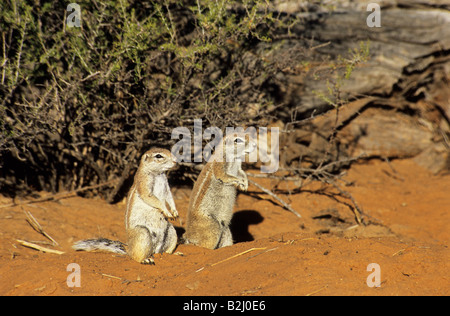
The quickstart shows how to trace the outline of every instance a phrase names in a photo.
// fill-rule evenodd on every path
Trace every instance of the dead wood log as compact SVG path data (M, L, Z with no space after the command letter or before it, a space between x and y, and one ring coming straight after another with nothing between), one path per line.
M332 12L324 7L306 7L298 1L275 1L274 9L299 18L301 22L291 28L292 36L280 36L280 48L274 56L294 47L311 47L309 51L304 53L299 65L293 65L278 78L284 79L285 85L283 89L285 101L290 106L285 108L284 121L299 120L328 111L334 107L322 96L327 94L330 87L325 81L337 82L336 72L329 69L343 67L342 62L352 49L358 48L360 42L370 42L369 60L356 66L347 80L342 80L339 87L340 105L346 100L364 100L344 105L339 111L337 140L330 158L341 159L358 156L365 152L366 157L399 158L420 156L416 161L434 172L450 169L450 145L448 141L450 134L450 6L448 1L433 0L429 1L388 1L380 2L381 27L369 27L366 22L370 13L367 9L368 1L340 1ZM324 146L329 139L333 124L334 114L323 116L290 134L285 145L292 150L287 160L294 161L300 158L315 161L322 155Z

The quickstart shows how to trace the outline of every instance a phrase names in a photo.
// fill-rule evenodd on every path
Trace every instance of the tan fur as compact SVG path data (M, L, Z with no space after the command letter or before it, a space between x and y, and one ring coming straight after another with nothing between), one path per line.
M89 251L106 251L121 254L127 254L136 261L145 264L153 263L152 257L153 253L173 252L177 244L177 235L173 226L168 220L179 216L164 172L175 166L175 157L167 149L153 148L143 155L132 186L127 198L127 208L125 216L125 224L128 240L128 247L123 243L103 238L82 240L75 243L72 248L76 250Z
M237 188L244 191L248 189L248 182L247 177L241 166L241 161L246 153L252 152L255 148L255 143L243 135L227 135L222 141L209 161L204 167L194 185L190 200L187 222L186 231L183 237L185 242L211 249L232 245L233 243L231 232L229 228L237 192ZM236 153L237 150L239 159L228 162L226 160L226 153ZM241 139L239 143L234 142L237 139Z
M155 253L167 252L172 253L176 247L177 239L176 231L173 226L167 219L175 219L178 215L170 189L164 172L172 168L175 164L175 158L169 151L164 149L155 148L146 152L141 159L140 165L136 173L133 184L127 198L127 209L125 219L128 241L128 254L135 260L142 263L152 263L151 256Z

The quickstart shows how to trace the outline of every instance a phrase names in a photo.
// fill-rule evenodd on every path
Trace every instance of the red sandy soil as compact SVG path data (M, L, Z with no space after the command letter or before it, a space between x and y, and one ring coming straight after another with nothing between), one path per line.
M450 295L449 269L450 175L432 175L409 160L400 160L391 162L370 161L352 166L341 184L354 198L363 209L366 226L357 226L348 200L333 195L334 190L315 183L302 188L301 193L280 196L302 215L301 219L272 202L271 198L251 185L248 194L240 194L236 204L233 225L234 245L216 250L209 250L190 245L179 245L175 254L155 255L155 266L141 265L124 256L106 253L76 252L70 249L72 243L80 239L99 237L125 241L124 218L125 203L110 205L100 199L87 199L75 197L54 201L0 208L0 295L244 295ZM45 231L60 244L55 247L43 244L42 246L65 251L61 255L41 252L21 245L17 239L35 243L49 241L27 223L24 211L29 211L37 220ZM185 222L190 188L172 188L182 224ZM366 281L371 272L366 269L371 262L380 265L381 287L368 287ZM71 272L66 270L71 262L80 266L81 287L67 287L67 278ZM256 178L258 183L272 188L278 181ZM0 204L10 204L11 199L0 196ZM287 189L286 184L279 184L278 189ZM183 227L177 220L173 225Z

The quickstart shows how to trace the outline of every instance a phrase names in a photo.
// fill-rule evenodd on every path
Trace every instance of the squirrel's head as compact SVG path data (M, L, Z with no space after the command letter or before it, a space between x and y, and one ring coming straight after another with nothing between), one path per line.
M231 133L233 134L226 135L223 139L223 157L225 161L230 162L238 160L239 161L243 161L246 154L250 153L255 150L256 146L256 142L252 138L251 136L245 133Z
M176 164L176 158L169 150L160 148L153 148L144 153L141 159L140 166L146 172L157 173L161 173L170 169Z

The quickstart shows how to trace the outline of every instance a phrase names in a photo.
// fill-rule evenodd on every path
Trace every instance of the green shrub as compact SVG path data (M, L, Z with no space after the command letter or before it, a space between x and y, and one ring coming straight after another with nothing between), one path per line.
M71 190L119 179L118 184L101 187L98 191L111 201L117 198L129 179L142 152L152 146L170 147L170 131L177 126L192 126L194 117L202 119L206 125L227 126L256 124L265 119L273 108L274 100L267 88L275 72L274 65L251 52L249 48L258 43L270 41L272 29L283 27L279 19L273 17L265 1L158 1L108 0L76 1L81 7L81 27L70 27L64 22L67 17L66 3L45 0L31 1L6 0L0 3L1 68L0 81L0 182L2 193L16 193L28 190L43 190L52 191ZM249 110L248 104L257 104L256 109Z

